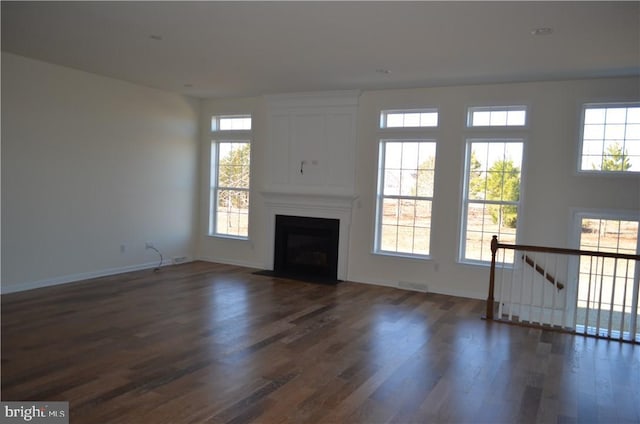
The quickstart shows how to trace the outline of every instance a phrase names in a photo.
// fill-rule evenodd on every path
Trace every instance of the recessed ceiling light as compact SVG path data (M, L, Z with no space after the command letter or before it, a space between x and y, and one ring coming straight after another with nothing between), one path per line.
M380 69L376 69L376 71L374 72L381 74L391 74L391 70L387 69L382 69L382 68Z
M549 27L539 27L531 30L531 34L535 36L550 35L553 31L553 29Z
M160 41L164 39L163 38L161 35L154 34L152 34L148 37L154 40Z

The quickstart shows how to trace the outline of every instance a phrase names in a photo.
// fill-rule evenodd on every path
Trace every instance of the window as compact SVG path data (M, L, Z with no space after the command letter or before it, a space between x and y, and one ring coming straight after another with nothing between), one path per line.
M435 140L380 140L377 206L377 216L375 252L414 256L427 256L430 252L430 235L432 202L433 198L436 145Z
M211 131L230 131L247 130L251 130L252 119L250 115L234 115L230 116L216 116L212 117L211 126Z
M463 230L460 260L468 262L487 262L491 260L490 242L493 235L497 235L499 240L506 243L515 243L520 196L523 141L519 139L512 140L496 139L487 140L479 139L472 139L467 141L465 176ZM505 261L512 261L512 258L505 258Z
M581 142L580 171L615 172L640 172L640 103L631 103L629 104L586 104L583 109L583 124Z
M638 248L638 221L629 219L618 219L611 217L602 217L595 215L591 215L583 214L580 218L580 249L583 250L620 253L635 254ZM629 274L633 276L634 272Z
M211 142L211 177L209 234L214 235L241 238L248 238L248 224L250 188L250 141L251 116L247 115L231 116L212 117L212 130L222 137Z
M522 127L526 125L526 118L527 112L525 106L502 106L498 107L472 107L468 108L467 119L467 127Z
M632 339L640 340L635 322L640 311L637 301L638 297L638 284L635 261L625 259L593 258L582 256L579 260L578 276L576 324L597 332L606 331L610 328L635 335ZM638 254L640 247L638 243L639 223L637 215L620 213L595 213L585 212L577 214L576 222L579 231L579 248L583 250L632 254Z
M389 110L381 112L380 121L380 128L409 128L432 127L438 127L438 113L437 109L416 109L414 110Z

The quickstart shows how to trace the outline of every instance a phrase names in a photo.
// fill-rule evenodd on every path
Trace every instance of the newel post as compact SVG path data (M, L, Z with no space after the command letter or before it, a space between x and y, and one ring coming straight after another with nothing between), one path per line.
M493 235L491 242L491 255L492 253L491 262L489 284L489 289L486 306L486 320L493 320L494 316L494 301L495 279L495 269L496 255L498 247L498 243L497 236Z

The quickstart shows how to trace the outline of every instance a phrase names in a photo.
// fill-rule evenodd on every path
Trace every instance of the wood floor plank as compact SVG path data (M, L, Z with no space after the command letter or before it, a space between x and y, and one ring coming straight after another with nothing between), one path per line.
M201 261L150 271L141 271L2 296L1 400L69 400L72 423L295 423L564 422L640 422L640 346L482 321L483 301L346 282L329 286L255 275L251 269Z

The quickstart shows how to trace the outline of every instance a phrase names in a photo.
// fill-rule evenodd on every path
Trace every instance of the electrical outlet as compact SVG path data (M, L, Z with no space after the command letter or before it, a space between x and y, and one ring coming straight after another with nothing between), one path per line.
M126 249L126 245L125 244L121 244L120 247L120 253L125 253Z
M145 243L145 249L153 249L154 247L153 243L148 241L146 242Z

